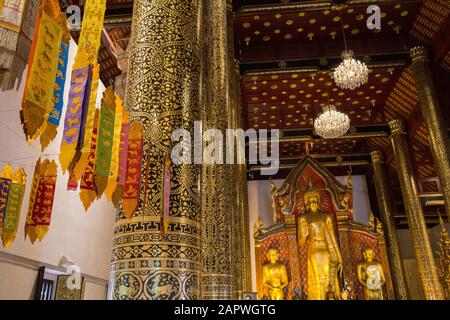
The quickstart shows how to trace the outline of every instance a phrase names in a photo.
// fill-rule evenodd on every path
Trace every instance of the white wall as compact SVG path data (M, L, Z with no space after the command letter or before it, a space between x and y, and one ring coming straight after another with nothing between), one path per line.
M253 231L253 227L260 215L264 223L265 227L271 226L275 222L272 204L272 198L269 180L259 180L257 181L249 181L248 184L249 222L251 261L252 271L252 285L254 292L256 289L256 274L254 244ZM370 213L370 205L365 176L353 176L353 215L355 221L365 224L368 222ZM277 187L281 186L284 180L273 180ZM347 178L348 177L336 177L341 183L345 183Z
M46 264L58 266L62 256L67 256L77 265L81 268L81 272L95 279L97 283L87 280L85 295L85 299L106 299L106 285L109 274L109 270L113 232L114 212L114 207L103 199L94 203L86 215L79 197L79 192L66 191L68 175L63 175L59 168L55 199L51 223L48 234L41 243L36 242L33 246L29 240L24 241L24 225L27 212L30 188L35 163L41 153L38 139L31 146L26 142L20 121L19 113L25 80L21 84L18 91L13 90L0 93L0 161L8 161L18 159L24 159L16 161L23 164L27 174L27 183L16 240L8 250L0 248L0 254L7 257L8 253L16 256L29 258ZM37 271L30 266L26 267L11 267L11 262L0 262L0 299L29 299L36 279ZM64 100L67 104L71 70L76 50L76 44L72 41L70 47L68 68ZM57 136L53 143L46 148L43 154L58 154L64 125L63 115ZM96 104L99 106L104 87L101 83ZM46 158L55 159L59 163L57 156L51 155ZM22 166L16 163L11 163L14 169ZM6 163L0 162L1 167Z

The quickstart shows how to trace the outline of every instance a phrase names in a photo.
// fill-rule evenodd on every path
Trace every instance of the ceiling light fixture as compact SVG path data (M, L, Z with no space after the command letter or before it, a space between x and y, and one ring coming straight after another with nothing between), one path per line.
M360 86L368 81L368 77L369 71L367 66L362 62L354 58L352 50L347 50L342 53L342 63L333 71L332 76L335 81L336 85L343 89L348 89L353 90Z
M323 113L319 117L315 119L314 124L314 128L316 133L320 136L326 139L334 139L342 136L346 134L350 127L350 121L349 117L345 114L337 111L334 105L329 104L323 107Z
M368 81L369 70L365 63L361 61L355 59L353 51L347 49L347 44L345 32L343 25L342 16L340 20L342 30L345 47L345 49L341 55L343 61L332 73L331 75L335 82L337 86L343 89L348 89L353 90L360 86Z

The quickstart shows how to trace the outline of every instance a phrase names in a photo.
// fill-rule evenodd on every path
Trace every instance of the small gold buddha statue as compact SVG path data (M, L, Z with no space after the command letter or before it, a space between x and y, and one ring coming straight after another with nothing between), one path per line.
M268 289L269 295L270 300L284 300L284 289L288 284L288 276L286 267L284 264L279 262L279 253L278 249L274 248L270 248L268 251L267 256L268 261L262 266L263 280L263 285Z
M357 271L358 281L363 285L364 289L364 298L367 300L384 300L382 287L385 283L385 277L384 273L383 268L380 262L374 261L374 250L371 248L366 248L363 250L363 254L365 261L357 264Z
M330 298L332 292L335 299L339 299L341 297L338 279L338 273L342 275L342 259L335 233L335 227L332 215L320 211L320 194L310 185L304 195L305 213L297 218L299 245L308 244L308 300L325 300Z

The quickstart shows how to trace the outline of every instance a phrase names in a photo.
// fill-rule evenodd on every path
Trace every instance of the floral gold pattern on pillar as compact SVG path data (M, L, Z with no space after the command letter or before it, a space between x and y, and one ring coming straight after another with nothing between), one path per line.
M201 197L202 219L202 283L202 299L232 299L231 266L231 227L233 218L232 209L232 175L231 166L224 164L204 164L202 166L202 192ZM209 129L220 129L224 135L228 125L229 107L230 99L228 89L228 57L227 34L227 13L226 0L213 0L204 2L203 19L205 37L202 44L203 59L202 72L202 105L201 114L204 132ZM217 153L223 150L216 150ZM211 141L206 145L210 145Z
M7 205L3 221L3 227L1 233L2 240L4 248L9 248L15 240L20 217L21 210L22 204L26 183L26 174L23 168L21 168L15 171L11 185L8 196Z
M33 178L33 183L31 191L27 217L25 227L25 236L28 236L33 244L38 238L41 242L48 231L52 213L57 175L57 165L55 161L45 160L42 163L40 159L37 162Z
M198 28L199 0L135 0L130 46L126 101L126 105L130 115L130 122L138 122L142 124L145 142L144 153L141 159L141 175L145 174L147 161L150 161L148 177L142 178L138 204L132 219L127 219L124 209L118 209L114 233L110 296L115 299L195 299L199 297L199 236L198 171L194 165L174 165L171 170L170 221L167 232L164 236L161 231L161 198L162 164L165 154L170 154L172 145L171 136L173 130L181 128L192 130L194 121L198 119L199 59ZM131 160L128 153L128 164Z

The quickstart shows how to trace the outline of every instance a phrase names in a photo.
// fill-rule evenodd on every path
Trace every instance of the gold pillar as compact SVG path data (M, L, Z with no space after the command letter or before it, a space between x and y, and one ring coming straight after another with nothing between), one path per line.
M411 49L412 67L411 67L416 84L417 91L420 103L420 108L427 130L431 152L433 157L445 201L446 209L448 217L450 218L450 154L449 141L446 122L445 122L442 110L433 78L428 58L428 53L425 47L419 46Z
M232 177L230 167L226 164L214 164L202 163L201 201L202 221L201 225L202 235L202 269L201 286L203 299L232 299L231 258L231 241L230 237L232 222L232 194L231 189ZM201 118L204 132L209 129L219 129L225 138L225 131L229 124L229 100L227 30L227 9L226 0L204 0L203 23L204 40L202 48L202 103ZM223 152L227 149L215 151ZM222 153L225 162L226 156Z
M384 165L383 155L381 151L371 152L372 162L377 199L386 237L387 235L387 250L389 257L389 261L396 298L400 300L408 300L408 294L402 261L400 253L396 227L393 217L393 212L386 177Z
M232 299L239 299L242 294L243 269L241 264L242 260L243 249L241 243L243 234L241 228L240 222L239 201L239 168L236 164L232 164L229 169L231 181L230 188L230 211L232 216L231 221L231 227L230 242L233 254L231 256L231 265L232 293L231 295ZM234 14L231 0L226 0L227 10L227 43L228 57L227 61L228 83L228 106L227 110L228 128L235 129L239 128L237 114L238 116L237 84L235 74L235 64L234 53L235 49L234 42ZM232 151L236 154L236 143ZM233 160L236 161L237 159L234 153Z
M199 26L200 9L199 0L179 0L175 2L160 0L135 0L130 44L126 105L132 121L140 121L144 127L145 136L140 200L133 219L127 219L120 208L117 213L114 228L114 234L109 297L115 299L197 299L201 296L199 292L200 264L200 221L198 187L199 172L194 165L172 165L171 176L170 215L168 233L162 235L160 222L162 169L164 155L171 153L171 134L174 129L183 128L193 131L194 121L198 119L199 111L199 77L200 73ZM146 167L150 168L148 175Z
M425 299L430 300L441 300L445 298L444 293L440 284L431 246L427 228L420 200L409 149L407 142L405 126L403 120L394 120L388 123L391 129L391 140L398 170L404 205L412 238L419 271L419 275L422 285Z
M248 200L247 177L247 169L246 164L239 164L238 167L238 211L240 222L240 228L242 236L239 244L241 252L240 272L242 277L240 291L245 292L252 292L251 264L250 249L250 236L249 219ZM240 128L244 128L245 124L242 101L241 94L241 79L239 63L236 60L235 67L236 90L237 106L237 110L236 114L237 120L237 126ZM245 150L243 149L244 155L239 155L237 156L245 158Z

